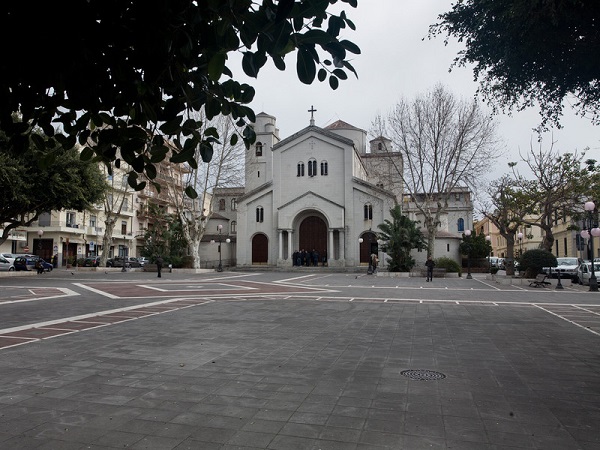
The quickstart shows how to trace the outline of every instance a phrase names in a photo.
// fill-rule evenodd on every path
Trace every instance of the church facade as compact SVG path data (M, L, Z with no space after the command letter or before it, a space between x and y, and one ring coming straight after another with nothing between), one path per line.
M320 263L325 260L330 267L352 267L367 263L371 254L380 250L376 235L378 225L391 217L390 212L394 205L402 202L402 183L388 166L401 164L401 154L389 155L389 142L384 137L367 142L367 132L339 120L323 129L315 125L312 116L309 126L284 139L280 139L275 117L261 112L256 117L254 128L257 137L254 146L246 153L244 194L237 199L236 238L236 263L238 267L261 265L292 268L294 251L318 251Z

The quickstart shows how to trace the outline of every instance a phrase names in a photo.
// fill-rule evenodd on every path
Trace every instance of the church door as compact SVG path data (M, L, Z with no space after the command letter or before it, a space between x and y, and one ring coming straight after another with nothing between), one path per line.
M305 249L307 251L312 251L314 248L319 254L320 260L326 254L327 248L327 227L325 222L320 218L316 216L311 216L304 219L301 223L299 229L299 250Z
M252 264L268 264L268 240L265 234L256 234L252 240Z
M378 246L376 234L369 232L362 234L363 241L360 245L360 264L368 264L370 260L370 255L373 253L378 254Z

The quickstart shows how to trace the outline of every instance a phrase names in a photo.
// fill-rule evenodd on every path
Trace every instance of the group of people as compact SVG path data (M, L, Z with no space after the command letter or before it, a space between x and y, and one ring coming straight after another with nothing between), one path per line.
M327 262L327 255L325 251L320 256L319 252L314 249L311 251L307 251L303 249L299 251L294 251L292 257L294 266L311 266L318 267L320 262L324 267Z

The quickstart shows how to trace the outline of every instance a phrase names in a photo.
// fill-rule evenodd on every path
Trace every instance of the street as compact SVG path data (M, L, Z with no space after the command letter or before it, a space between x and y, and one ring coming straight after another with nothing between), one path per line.
M471 278L440 278L426 284L424 278L388 278L356 273L310 272L211 272L199 274L166 273L158 280L155 273L103 271L77 272L58 270L40 276L0 277L0 378L0 448L21 448L292 449L550 448L571 449L596 449L600 447L600 382L600 295L568 282L561 291L554 284L547 288L502 284L478 275Z

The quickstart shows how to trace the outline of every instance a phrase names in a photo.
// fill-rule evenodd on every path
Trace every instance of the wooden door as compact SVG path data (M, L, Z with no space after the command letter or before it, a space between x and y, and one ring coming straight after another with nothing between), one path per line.
M269 251L268 246L268 240L265 234L258 234L253 237L252 242L252 264L268 264L268 255Z

